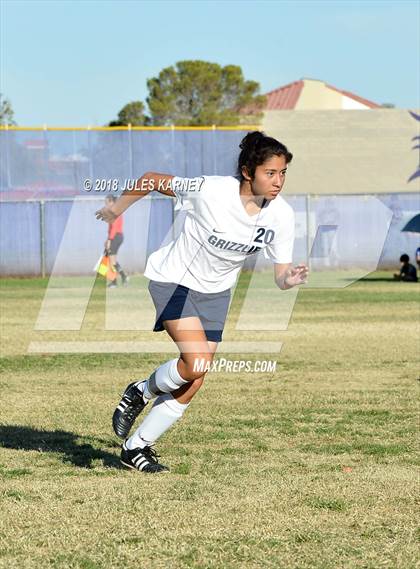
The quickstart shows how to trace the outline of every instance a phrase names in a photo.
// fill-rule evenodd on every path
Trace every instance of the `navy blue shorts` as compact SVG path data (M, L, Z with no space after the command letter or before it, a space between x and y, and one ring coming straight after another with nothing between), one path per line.
M221 340L230 301L230 289L216 293L202 293L191 289L182 285L154 281L150 281L148 288L156 309L156 322L153 331L157 332L164 330L163 322L166 320L177 320L183 318L194 316L198 317L201 322L208 341L220 342Z

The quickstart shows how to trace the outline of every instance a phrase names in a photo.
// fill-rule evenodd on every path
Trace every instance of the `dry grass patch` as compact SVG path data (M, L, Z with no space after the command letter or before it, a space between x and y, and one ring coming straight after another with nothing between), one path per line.
M416 546L417 436L416 328L413 304L419 287L397 283L362 282L340 291L310 290L300 293L289 331L281 336L286 345L279 357L277 374L212 374L181 422L161 440L157 448L172 472L156 478L123 470L119 463L119 443L111 432L110 418L121 389L134 377L145 377L166 357L147 353L141 359L125 354L28 356L21 349L34 335L31 325L44 289L18 285L13 280L7 283L6 353L1 361L2 414L0 424L0 568L15 569L230 568L314 568L415 569L419 560ZM97 298L90 322L100 321L103 306Z

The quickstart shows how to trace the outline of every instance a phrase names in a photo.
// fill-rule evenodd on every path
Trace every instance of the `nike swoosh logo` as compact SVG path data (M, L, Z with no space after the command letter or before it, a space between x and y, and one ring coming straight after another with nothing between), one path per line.
M218 231L218 230L213 228L213 232L216 233L227 233L223 231Z

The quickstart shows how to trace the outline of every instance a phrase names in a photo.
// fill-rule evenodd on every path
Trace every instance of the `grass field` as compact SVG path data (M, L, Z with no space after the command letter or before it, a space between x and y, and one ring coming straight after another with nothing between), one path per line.
M173 356L162 354L26 354L31 340L132 338L133 332L104 332L104 283L96 284L81 331L38 332L33 329L47 284L47 279L5 279L2 283L2 327L0 451L0 567L9 569L218 568L393 568L410 569L419 565L416 536L418 455L416 451L419 365L419 285L390 282L388 273L377 273L342 290L314 289L300 290L288 332L240 332L242 340L260 335L285 342L281 354L258 356L245 355L243 359L277 359L277 373L212 373L181 422L160 441L157 449L172 472L156 477L126 471L119 467L119 442L111 431L110 418L121 391L132 378L147 377L158 364ZM135 278L127 294L136 294Z

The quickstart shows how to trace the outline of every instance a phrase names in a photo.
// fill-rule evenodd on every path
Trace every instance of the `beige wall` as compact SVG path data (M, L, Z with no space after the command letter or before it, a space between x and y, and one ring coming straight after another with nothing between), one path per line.
M343 98L342 94L325 86L325 82L310 80L304 80L304 87L298 100L295 107L295 110L308 110L331 109L342 109L343 103L342 98Z
M264 114L263 127L264 131L287 145L294 154L294 158L288 173L287 192L292 194L303 193L325 194L346 193L371 193L416 192L420 191L420 177L408 183L408 178L418 169L419 157L418 151L411 148L415 145L411 138L419 134L420 122L415 120L406 110L392 109L374 109L370 110L302 110L268 111Z

